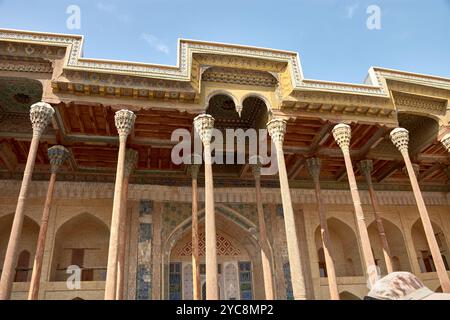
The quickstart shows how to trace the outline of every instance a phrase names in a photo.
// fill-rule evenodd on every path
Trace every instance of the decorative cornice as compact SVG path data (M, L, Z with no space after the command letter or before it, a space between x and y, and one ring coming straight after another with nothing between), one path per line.
M59 181L55 188L55 198L86 199L113 199L114 183L92 183ZM134 200L144 199L158 201L191 202L191 187L151 186L145 185L129 184L129 199ZM255 197L254 188L214 188L215 201L219 203L255 203ZM412 191L377 191L377 197L380 205L387 205L416 206L415 200ZM344 190L325 190L321 192L325 204L352 205L351 191ZM422 192L426 203L430 206L450 206L450 193L440 192ZM312 204L316 202L314 189L291 189L292 198L294 203L303 204ZM20 188L20 181L0 180L0 187L3 191L1 195L2 198L16 198ZM47 181L33 181L30 185L29 198L45 198ZM278 189L272 189L262 188L262 202L267 203L281 203L281 197ZM370 198L367 191L360 191L362 204L370 205ZM199 188L199 201L204 202L204 193L203 188Z
M430 114L445 115L447 108L447 100L442 100L432 99L415 95L397 92L392 92L397 109L403 111L413 111L420 112L424 114Z
M0 41L8 41L17 43L24 46L26 54L31 55L35 54L35 49L25 44L35 44L43 46L41 51L48 56L61 54L61 51L51 51L55 47L67 47L65 68L88 71L96 71L134 75L152 78L169 79L180 81L190 81L192 76L191 71L192 60L194 55L223 55L228 56L228 60L248 58L247 64L255 63L258 67L261 63L251 59L260 59L268 63L281 63L288 66L293 88L297 90L322 90L336 92L384 96L389 96L386 88L385 79L391 79L415 82L419 84L435 86L446 89L450 89L450 79L446 78L424 75L389 69L374 67L369 70L369 80L364 84L354 84L306 79L304 79L298 54L294 52L229 44L180 39L178 43L178 53L177 66L172 66L108 60L91 59L82 57L83 36L0 29ZM11 46L7 52L14 53L17 49Z

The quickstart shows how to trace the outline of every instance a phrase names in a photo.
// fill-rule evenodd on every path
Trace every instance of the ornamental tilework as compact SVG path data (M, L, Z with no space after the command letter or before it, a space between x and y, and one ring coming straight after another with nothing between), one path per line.
M256 205L252 204L248 204L240 203L238 204L227 204L227 206L238 212L246 218L256 224L258 223L258 221Z
M294 299L293 294L292 284L291 279L290 266L289 262L285 262L284 264L283 262L283 267L285 283L286 293L286 299L288 300L292 300Z
M139 221L138 244L138 265L136 275L136 300L151 300L151 289L152 285L151 281L152 275L152 246L153 224L148 222L148 218L151 214L153 210L153 201L149 200L141 200L139 206Z
M232 241L219 234L216 234L216 242L217 254L220 256L239 256L241 253L240 249L235 246ZM178 250L177 254L180 256L192 256L192 241L188 241L183 247ZM200 256L205 256L205 234L200 232L199 237L199 252Z
M167 236L181 223L187 219L191 217L192 210L191 203L173 202L164 202L162 208L162 221L163 235Z

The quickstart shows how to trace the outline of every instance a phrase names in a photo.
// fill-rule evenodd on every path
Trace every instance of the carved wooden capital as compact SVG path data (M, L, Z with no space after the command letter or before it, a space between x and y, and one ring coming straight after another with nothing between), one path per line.
M320 176L321 164L321 159L317 158L309 158L306 160L308 171L310 175L313 179L315 181L319 181Z
M135 122L136 116L133 112L126 109L118 110L115 114L115 123L119 136L126 137L127 137L132 130Z
M441 142L448 152L450 152L450 133L447 133L441 140Z
M272 140L277 147L280 146L280 148L283 144L284 140L284 136L286 132L286 121L283 120L278 118L273 119L267 123L267 127L269 134L272 139Z
M209 144L211 141L212 136L212 132L214 128L214 122L215 120L211 115L207 114L201 114L194 119L194 125L195 129L199 135L201 140L202 140L203 144Z
M407 130L403 128L397 128L392 130L390 134L391 140L400 152L408 151L409 134L408 130Z
M345 124L337 124L332 130L333 136L336 142L343 151L345 150L349 150L351 135L351 128L349 125Z
M55 173L56 174L60 167L70 156L70 152L63 146L59 145L56 145L48 149L48 157L50 161L51 169L51 173Z
M50 122L54 113L54 109L48 104L44 102L40 102L33 104L30 108L30 118L32 125L34 135L41 135L47 126Z

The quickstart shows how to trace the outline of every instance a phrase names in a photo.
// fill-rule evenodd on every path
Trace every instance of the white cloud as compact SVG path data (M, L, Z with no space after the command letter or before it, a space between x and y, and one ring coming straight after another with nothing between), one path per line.
M142 33L141 36L141 38L145 41L154 49L165 54L169 54L169 47L165 44L157 37L155 35L146 33Z
M355 12L359 5L360 4L356 3L355 4L347 6L346 9L346 17L350 19L353 17Z

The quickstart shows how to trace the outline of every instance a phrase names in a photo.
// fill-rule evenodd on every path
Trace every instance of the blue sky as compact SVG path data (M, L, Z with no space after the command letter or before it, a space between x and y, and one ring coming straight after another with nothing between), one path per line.
M450 77L450 0L387 0L383 1L331 0L279 0L273 1L237 0L197 0L130 0L126 1L86 0L0 0L0 28L9 28L41 31L81 34L85 35L84 57L89 57L176 65L177 38L183 38L252 45L299 52L305 77L315 79L361 83L364 79L370 66L376 66ZM370 15L366 11L369 5L379 6L381 14L381 30L369 30L365 24ZM81 29L69 30L66 23L69 16L66 11L70 5L78 5L81 11Z

